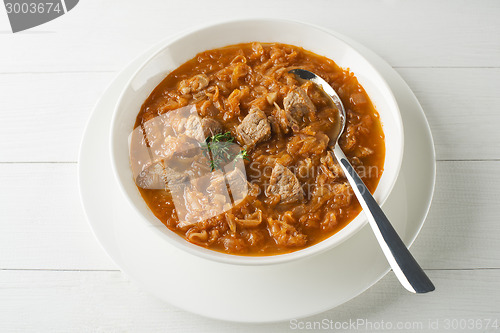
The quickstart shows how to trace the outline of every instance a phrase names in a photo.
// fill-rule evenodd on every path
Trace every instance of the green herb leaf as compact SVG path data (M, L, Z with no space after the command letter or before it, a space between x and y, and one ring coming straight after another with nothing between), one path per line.
M239 159L244 159L249 160L248 154L246 150L242 150L236 154L230 152L230 148L235 139L230 132L216 134L207 138L205 143L200 145L204 155L210 160L210 167L213 172L216 169L221 169L222 171L222 166L233 160L236 162Z
M232 142L234 141L234 137L232 135L230 131L223 133L219 133L214 135L207 138L207 142L211 141L212 142L224 142L222 141L228 142Z

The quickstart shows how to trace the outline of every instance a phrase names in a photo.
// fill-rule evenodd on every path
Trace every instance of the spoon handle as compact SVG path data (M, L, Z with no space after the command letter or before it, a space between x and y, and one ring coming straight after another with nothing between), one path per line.
M433 284L411 254L377 203L344 154L338 143L333 147L333 152L352 188L365 213L379 243L390 265L401 284L409 291L415 293L426 293L434 290L435 288Z

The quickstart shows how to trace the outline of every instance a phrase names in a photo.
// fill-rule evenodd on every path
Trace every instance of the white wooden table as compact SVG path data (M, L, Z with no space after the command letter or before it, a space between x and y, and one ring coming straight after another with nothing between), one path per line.
M11 34L4 8L0 5L0 332L32 331L37 332L163 332L168 331L197 332L287 332L293 328L289 322L269 325L245 325L215 321L181 311L144 293L121 273L96 242L84 217L77 189L77 153L86 120L98 98L117 73L130 61L161 39L198 24L222 19L264 15L312 22L335 30L364 44L386 59L408 82L423 106L434 134L438 163L437 185L430 214L412 250L438 289L430 295L416 296L403 291L391 273L362 295L339 307L304 321L332 320L342 322L364 319L373 323L403 323L412 329L398 331L430 331L438 320L439 332L460 319L479 319L461 331L494 331L494 320L500 324L500 1L318 1L262 0L244 1L166 1L82 0L71 12L47 24L16 34Z

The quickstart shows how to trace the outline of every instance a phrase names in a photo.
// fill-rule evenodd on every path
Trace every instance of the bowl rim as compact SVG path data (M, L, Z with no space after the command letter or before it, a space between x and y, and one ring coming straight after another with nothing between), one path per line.
M187 37L201 32L207 29L246 23L252 23L257 24L262 22L291 24L301 26L305 28L318 30L345 44L348 48L367 62L378 78L382 86L381 91L385 91L388 104L392 105L394 118L400 139L400 148L397 154L394 176L388 184L379 203L381 207L389 196L399 176L404 152L404 129L398 104L391 89L384 78L376 68L351 44L335 34L329 29L313 24L291 19L258 17L260 18L244 18L218 21L200 25L188 30L183 31L172 38L160 42L161 46L146 59L141 64L128 79L117 100L113 111L109 136L110 157L113 174L123 195L139 216L141 220L151 226L151 222L136 205L119 177L118 162L115 157L115 150L117 146L115 131L115 127L120 107L129 87L134 80L151 61L173 44ZM166 233L157 228L153 228L161 237L181 250L199 257L222 263L238 265L265 265L280 264L301 259L325 252L339 245L361 230L369 222L362 211L342 228L324 240L302 249L287 253L265 256L249 256L224 253L202 247L191 243L173 231L167 228ZM378 182L374 195L380 189ZM386 158L383 163L385 169ZM358 219L359 223L352 223ZM341 237L337 236L342 232Z

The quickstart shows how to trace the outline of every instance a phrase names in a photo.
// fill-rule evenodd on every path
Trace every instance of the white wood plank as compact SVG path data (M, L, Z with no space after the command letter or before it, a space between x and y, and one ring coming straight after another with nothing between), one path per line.
M498 128L500 121L500 95L498 91L498 82L500 82L500 69L496 68L452 69L421 68L415 69L402 68L397 70L407 82L416 95L424 110L430 124L435 143L437 159L500 159L500 132Z
M358 319L365 319L372 322L391 321L396 332L413 332L446 331L445 319L496 319L500 320L500 302L497 291L500 286L500 270L441 271L426 271L436 287L435 291L429 294L420 295L410 294L399 285L393 273L390 273L368 291L340 307L307 319L313 321L325 318L341 322ZM414 329L396 329L397 322L416 324ZM463 330L469 332L477 331L486 332L495 330L486 328L483 320L483 327ZM437 329L429 328L429 321L435 322L437 320L439 324ZM377 330L373 328L365 331L372 332ZM358 330L363 332L363 326Z
M79 201L76 182L76 164L0 164L0 268L19 269L117 269L107 257L94 238L85 220ZM497 203L500 192L500 162L438 162L438 179L432 208L422 232L411 250L424 268L468 269L473 268L500 268L500 226L498 219L500 208Z
M0 268L108 269L117 269L101 248L92 233L86 221L79 199L77 184L77 164L0 164Z
M61 74L0 74L0 150L0 161L19 161L23 162L44 161L77 161L78 149L85 125L94 105L114 76L114 73L63 73Z
M480 162L438 162L437 177L435 192L430 212L425 224L413 247L412 251L424 267L436 269L443 268L464 268L491 267L500 268L500 226L498 219L500 208L498 201L500 194L500 162L484 161Z
M216 321L197 316L174 308L142 292L118 272L58 272L36 271L0 271L0 331L6 332L159 332L289 332L293 327L292 322L258 325L249 325ZM429 322L438 323L438 328L432 331L445 331L446 320L461 319L482 319L483 328L476 331L494 331L485 327L487 320L500 320L500 304L496 293L500 286L500 270L490 270L452 271L427 271L437 288L434 293L419 296L406 292L391 273L363 294L337 308L315 316L299 320L305 322L323 321L344 322L364 320L366 325L384 322L395 326L400 322L416 329L394 331L423 332L430 331ZM367 326L357 326L358 331L375 331ZM340 332L348 330L332 329Z
M0 74L0 149L0 161L76 161L80 141L86 121L94 105L105 88L114 79L115 73L65 73L61 74L43 73L41 74ZM435 141L438 159L500 159L500 132L496 129L500 121L500 96L497 92L497 84L500 80L500 69L487 69L483 68L465 69L461 68L443 69L404 68L398 70L414 91L422 104L431 125Z
M288 0L269 1L265 0L255 0L250 7L247 2L226 0L214 2L198 0L187 3L180 1L159 1L87 0L78 4L72 11L60 18L24 32L11 35L5 16L2 25L3 32L0 36L0 72L28 72L100 70L119 70L137 55L164 38L182 30L202 24L232 18L267 16L299 20L330 28L355 39L377 52L394 66L500 66L500 25L497 18L500 11L500 2L492 0L478 3L471 1L439 1L427 0L415 2L403 1L335 1L315 0L294 2L292 6Z

